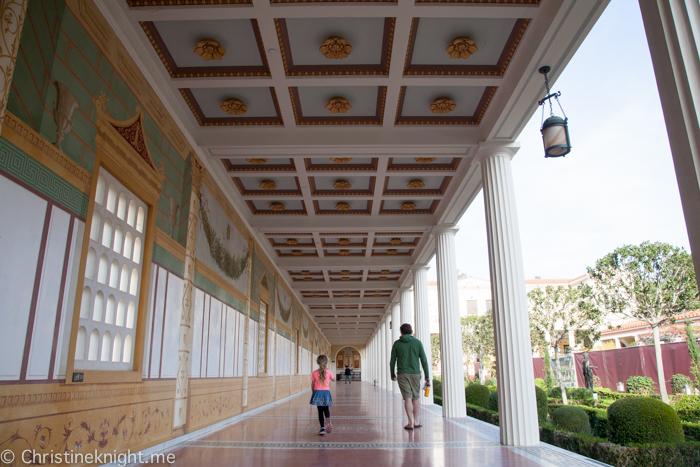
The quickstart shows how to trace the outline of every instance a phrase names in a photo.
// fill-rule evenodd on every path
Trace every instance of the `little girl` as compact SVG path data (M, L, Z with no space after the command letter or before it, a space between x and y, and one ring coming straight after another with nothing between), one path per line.
M327 356L323 355L319 355L316 361L320 369L315 370L312 375L311 382L312 395L310 403L312 405L317 406L319 420L321 427L318 435L324 435L332 431L329 408L332 404L332 400L330 390L330 381L336 381L331 371L327 369L329 360ZM324 421L324 414L325 416L325 424Z

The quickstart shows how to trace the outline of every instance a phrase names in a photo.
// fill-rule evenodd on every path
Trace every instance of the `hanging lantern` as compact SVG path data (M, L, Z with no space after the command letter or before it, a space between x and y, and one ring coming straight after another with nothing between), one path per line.
M571 150L571 146L568 128L568 120L558 99L562 92L551 93L547 74L551 70L549 66L544 66L539 69L540 73L544 75L547 94L538 104L542 106L543 112L542 116L543 118L541 129L545 151L545 158L566 156ZM556 100L565 118L559 117L554 115L553 110L552 99ZM545 101L549 103L550 111L550 117L544 120Z

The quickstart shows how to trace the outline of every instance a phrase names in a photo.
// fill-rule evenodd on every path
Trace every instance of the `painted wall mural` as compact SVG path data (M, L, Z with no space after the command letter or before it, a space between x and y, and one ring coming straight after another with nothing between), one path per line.
M196 258L212 270L228 280L235 288L245 294L247 283L247 277L246 273L247 267L248 243L246 239L222 210L205 187L202 187L200 197L200 217L201 221L198 226L198 233L196 241Z
M309 323L307 315L303 315L302 318L302 338L308 341L309 339Z
M291 297L287 292L283 286L282 287L278 282L277 286L278 304L278 317L281 322L288 327L292 327L292 301Z

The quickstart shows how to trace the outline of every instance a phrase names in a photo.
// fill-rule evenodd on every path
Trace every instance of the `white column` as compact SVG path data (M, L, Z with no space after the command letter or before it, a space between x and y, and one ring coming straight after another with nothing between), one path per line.
M414 316L412 299L413 293L412 289L410 288L400 288L400 308L401 312L400 318L401 324L407 323L414 327Z
M400 304L392 304L391 307L391 319L392 323L391 342L392 343L399 339L400 335ZM392 389L394 394L399 394L400 392L397 381L392 383Z
M440 339L442 366L443 417L450 418L466 417L465 395L460 314L459 308L454 236L458 229L454 226L437 226L432 230L436 243Z
M412 268L414 281L414 300L415 324L414 335L422 343L427 359L429 371L431 371L432 365L432 361L430 337L429 303L427 285L427 272L429 267L425 265L417 265ZM421 405L433 405L432 387L429 397L425 397L422 391L420 401ZM429 378L432 375L424 375Z
M529 323L522 256L510 159L518 148L484 148L480 151L481 169L486 217L493 305L495 344L501 443L505 445L520 446L535 445L539 443L539 436Z
M390 368L389 363L390 363L391 351L393 343L392 336L392 329L390 328L391 316L390 314L387 314L386 319L385 334L385 349L384 358L386 371L385 372L386 380L386 384L385 388L391 392L393 387L393 383L391 380Z
M382 388L387 389L387 383L386 372L387 366L386 359L384 358L386 345L385 343L386 339L386 333L385 328L387 323L383 320L379 329L379 353L378 351L380 373L379 380Z
M700 281L700 54L700 4L695 0L688 1L666 0L640 0L639 2L652 60L669 139L696 274L696 280Z

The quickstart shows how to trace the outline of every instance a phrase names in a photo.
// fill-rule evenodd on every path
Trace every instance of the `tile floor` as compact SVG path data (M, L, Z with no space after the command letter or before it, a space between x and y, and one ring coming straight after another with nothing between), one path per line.
M175 467L239 467L298 466L361 467L376 466L399 467L428 466L452 466L577 467L592 467L605 465L543 443L538 446L523 448L501 447L497 427L469 418L447 420L442 418L440 406L421 408L422 427L411 432L403 429L406 421L400 397L369 383L352 384L331 384L334 405L330 408L333 432L324 436L318 436L319 425L316 408L308 404L311 393L307 392L274 405L217 431L179 444L170 449L175 455Z

